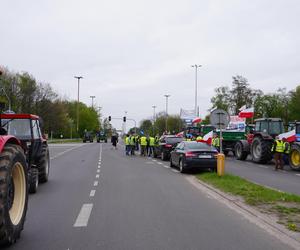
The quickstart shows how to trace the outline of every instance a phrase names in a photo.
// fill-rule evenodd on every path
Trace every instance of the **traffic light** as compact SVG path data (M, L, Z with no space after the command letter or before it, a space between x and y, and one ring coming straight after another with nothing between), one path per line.
M111 121L111 116L110 117L109 115L108 120Z
M126 116L123 117L123 122L126 122Z

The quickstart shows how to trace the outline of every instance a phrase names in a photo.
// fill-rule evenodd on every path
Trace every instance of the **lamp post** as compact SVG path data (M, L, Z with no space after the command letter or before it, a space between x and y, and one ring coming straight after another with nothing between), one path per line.
M90 97L92 100L92 110L94 107L94 105L93 107L94 103L93 101L95 97L96 96L90 96Z
M75 77L78 81L78 88L77 103L77 121L76 128L78 134L79 128L79 93L80 83L80 79L84 78L81 76L74 76L74 79Z
M166 97L166 126L165 124L166 131L167 133L168 125L167 127L168 123L167 125L168 117L168 99L170 96L171 95L167 94L163 96Z
M155 131L154 127L156 115L155 112L155 110L157 106L155 105L152 106L153 110L153 132L152 130L153 134L153 137L155 135Z
M203 65L199 65L195 64L196 65L191 65L191 67L195 67L195 115L198 116L199 116L197 102L197 74L198 68L202 66Z

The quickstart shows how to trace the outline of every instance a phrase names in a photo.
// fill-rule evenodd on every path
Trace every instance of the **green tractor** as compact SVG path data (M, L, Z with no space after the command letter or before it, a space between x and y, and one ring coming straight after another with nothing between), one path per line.
M271 160L272 156L271 147L274 142L274 138L278 135L284 133L284 128L282 119L278 118L263 118L255 120L255 126L253 131L252 129L248 135L247 134L247 139L238 141L235 146L235 155L236 159L241 160L246 160L246 159L250 153L252 156L252 160L257 163L265 164Z
M99 131L96 133L97 143L101 143L99 142L103 141L106 143L107 143L107 133L104 131Z
M295 130L295 135L291 137L291 150L289 156L289 164L292 170L300 170L300 121L296 121L294 122L289 124L289 131Z

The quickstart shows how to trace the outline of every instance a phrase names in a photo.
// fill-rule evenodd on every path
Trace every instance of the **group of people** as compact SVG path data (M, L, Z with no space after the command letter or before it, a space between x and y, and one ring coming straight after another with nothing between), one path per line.
M126 134L125 140L125 149L126 155L135 155L135 151L139 151L140 149L140 155L143 156L150 156L154 154L154 147L158 145L159 137L158 135L154 137L150 136L147 136L142 134L141 136L134 134Z

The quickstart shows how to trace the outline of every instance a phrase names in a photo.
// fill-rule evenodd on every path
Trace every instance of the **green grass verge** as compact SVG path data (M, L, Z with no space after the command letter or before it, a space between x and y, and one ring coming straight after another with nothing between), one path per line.
M256 184L249 181L240 177L229 174L225 174L224 176L220 177L215 173L204 173L197 175L197 178L205 182L210 184L219 189L227 193L235 195L242 196L248 204L252 205L256 205L262 203L287 202L300 202L300 196L288 193L278 191Z
M225 174L224 176L220 177L215 173L203 173L196 176L199 180L207 183L224 192L234 195L242 197L247 204L258 207L260 211L274 214L278 219L278 223L285 225L288 230L300 232L300 196L294 194L282 192L253 183L243 178L229 174Z

